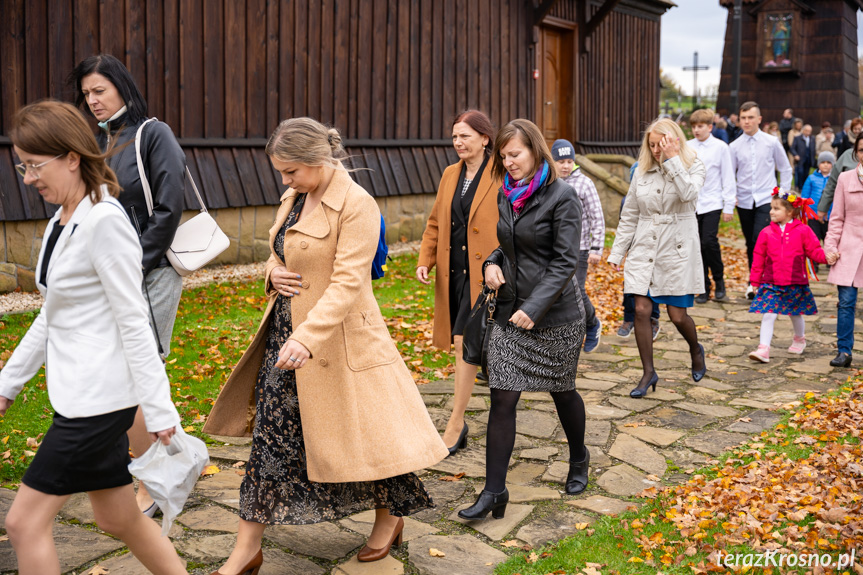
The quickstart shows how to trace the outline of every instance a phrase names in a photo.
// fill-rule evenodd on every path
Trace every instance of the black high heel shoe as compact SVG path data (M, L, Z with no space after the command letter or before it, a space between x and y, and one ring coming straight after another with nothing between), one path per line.
M630 393L630 397L635 398L642 398L646 396L648 388L652 387L653 391L656 392L656 386L658 382L658 376L655 371L650 379L643 387L640 385L633 389Z
M465 422L462 430L454 446L448 448L449 456L455 455L459 449L465 449L467 445L467 438L469 430L468 424Z
M509 498L508 490L504 488L503 492L495 494L483 489L474 505L458 512L459 517L470 520L483 519L491 512L493 518L499 519L504 517L505 511Z
M702 355L703 364L703 368L700 370L695 370L694 367L691 371L692 375L692 379L696 382L700 382L703 378L707 371L705 349L704 351L703 345L699 344L700 351Z
M575 462L570 461L570 467L565 486L565 490L567 494L574 495L580 493L586 489L588 482L590 456L590 452L585 445L584 449L585 455L583 460Z

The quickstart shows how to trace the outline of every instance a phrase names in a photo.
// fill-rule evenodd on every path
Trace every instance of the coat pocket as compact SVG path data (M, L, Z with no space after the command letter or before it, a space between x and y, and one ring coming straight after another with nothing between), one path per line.
M679 233L674 235L674 248L676 252L681 259L687 258L688 253L687 246L687 242L682 234Z
M390 336L387 326L382 317L374 311L349 313L343 322L346 354L348 366L353 371L361 371L395 362L399 357L398 351Z

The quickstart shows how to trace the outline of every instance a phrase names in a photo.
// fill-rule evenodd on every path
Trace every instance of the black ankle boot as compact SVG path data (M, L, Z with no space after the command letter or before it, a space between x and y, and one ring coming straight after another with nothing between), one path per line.
M584 450L585 455L583 460L575 462L571 461L568 475L565 486L566 493L572 495L580 493L586 489L588 482L590 456L590 452L585 445Z
M724 300L726 297L726 291L724 283L724 280L716 280L715 283L715 287L714 300Z
M503 492L495 494L483 489L474 505L471 506L458 512L458 516L464 519L472 520L485 518L490 511L493 518L499 519L504 517L505 511L509 498L508 490L504 488Z

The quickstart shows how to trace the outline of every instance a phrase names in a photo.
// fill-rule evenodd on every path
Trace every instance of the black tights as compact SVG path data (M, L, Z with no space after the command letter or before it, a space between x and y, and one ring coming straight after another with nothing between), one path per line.
M486 481L485 490L498 494L504 490L509 461L513 450L516 426L516 408L521 392L491 389L491 407L488 421L486 455ZM582 461L585 456L584 438L585 430L585 410L583 400L576 390L562 392L551 393L562 426L568 441L571 461Z
M639 386L645 386L655 371L653 356L653 338L650 317L653 307L653 300L647 296L635 295L635 316L634 329L638 349L643 368L643 375ZM699 370L704 367L704 360L698 343L696 327L693 320L688 314L686 308L667 305L667 312L670 320L689 345L689 349L692 360L692 369Z

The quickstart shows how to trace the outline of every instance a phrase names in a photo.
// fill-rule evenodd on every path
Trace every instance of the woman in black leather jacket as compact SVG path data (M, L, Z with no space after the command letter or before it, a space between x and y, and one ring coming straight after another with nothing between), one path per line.
M584 445L585 411L583 402L575 387L578 359L585 332L584 309L579 288L574 277L580 253L582 203L570 186L558 178L550 152L539 129L530 120L518 119L507 124L497 135L492 156L494 177L504 179L498 196L499 220L497 230L500 247L491 254L484 264L485 284L498 291L495 321L489 343L488 358L491 398L486 453L486 485L475 504L458 513L464 519L481 519L491 511L494 518L503 517L508 499L505 478L515 439L516 405L522 391L549 391L554 401L570 448L570 469L566 483L566 493L577 494L587 488L589 453Z
M101 129L98 140L103 151L114 148L115 152L107 161L117 177L122 190L118 198L139 233L143 251L142 267L147 288L145 297L149 297L155 322L154 331L165 354L169 353L171 336L182 291L182 279L169 263L165 255L172 242L182 215L186 158L169 126L156 120L144 127L141 137L141 156L152 196L152 212L148 209L137 165L135 140L138 129L148 118L147 105L127 68L116 58L107 53L86 58L77 65L70 76L70 83L74 84L77 106L97 119ZM143 424L140 407L134 425L129 432L130 444L134 455L140 455L150 446L151 440ZM139 489L138 504L151 518L157 508L145 489Z

